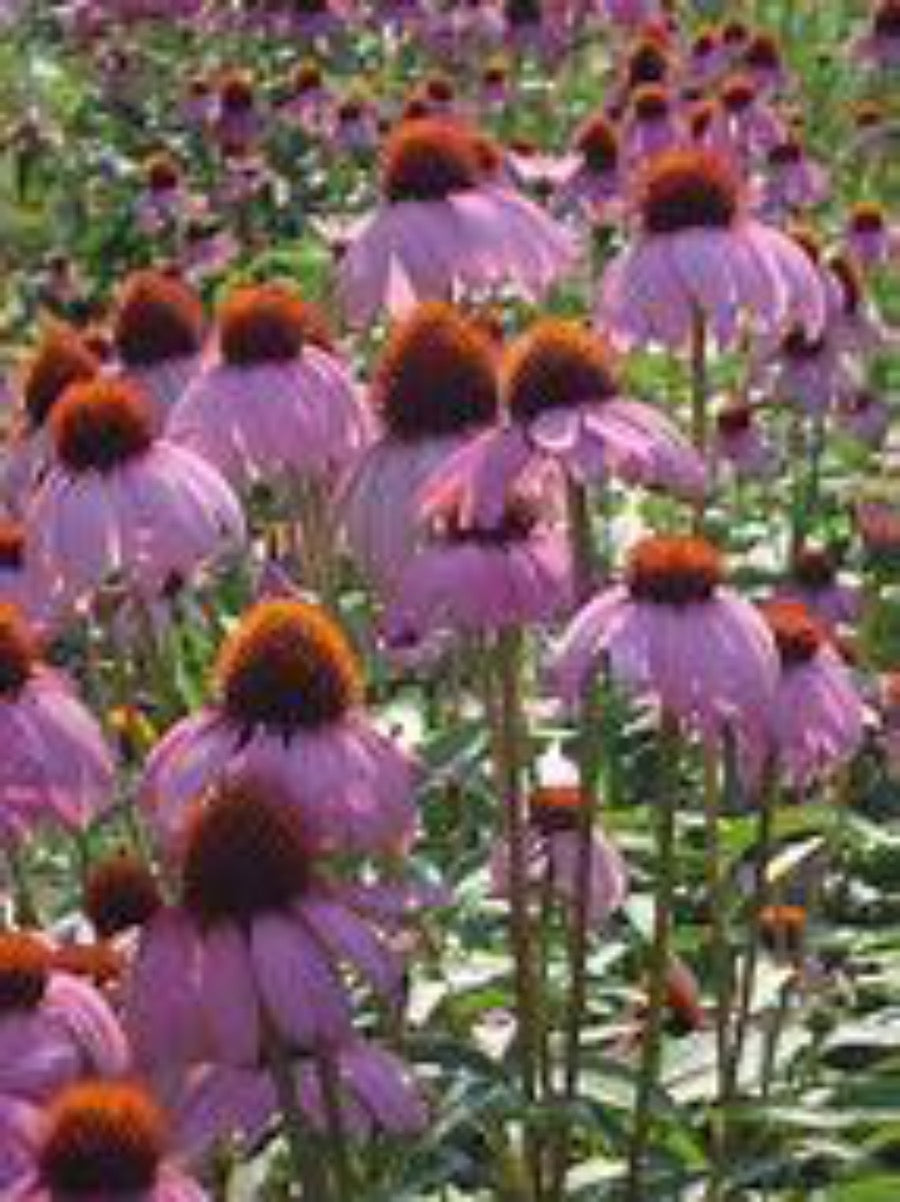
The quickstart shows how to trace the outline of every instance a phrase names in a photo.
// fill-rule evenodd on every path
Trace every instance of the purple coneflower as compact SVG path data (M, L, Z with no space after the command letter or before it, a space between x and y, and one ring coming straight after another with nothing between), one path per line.
M151 156L144 168L144 190L138 201L137 214L142 229L149 235L156 235L173 227L182 215L186 200L180 164L172 155L162 152Z
M900 65L900 2L896 0L881 0L873 5L867 32L859 37L855 45L855 51L859 59L883 71L892 71Z
M623 125L623 138L625 153L629 162L641 162L672 148L679 141L679 132L677 114L672 96L665 85L655 84L643 84L632 91L629 101L629 108Z
M348 847L358 850L385 850L404 845L414 830L415 813L411 805L412 763L400 748L374 728L362 706L362 683L358 663L341 631L322 609L299 600L262 601L248 611L223 645L217 665L218 700L178 723L153 751L140 792L149 816L169 838L176 834L186 807L200 791L224 776L265 775L290 804L302 810L309 835L328 847Z
M836 412L837 421L840 427L854 439L872 448L876 448L882 445L895 419L895 413L891 406L872 389L863 387L854 391L841 399Z
M50 618L47 603L36 583L30 567L30 556L28 552L24 525L12 519L0 517L0 604L14 605L36 629L40 629Z
M80 334L70 327L61 323L54 323L47 328L34 352L25 365L21 384L20 427L14 430L4 457L2 486L5 499L12 513L22 513L36 484L44 472L50 455L48 432L50 415L59 398L70 384L91 380L99 374L101 365Z
M127 1020L140 1064L161 1069L182 1058L247 1067L261 1066L277 1046L310 1051L318 1046L337 1046L351 1038L354 1003L343 971L348 968L391 1007L403 999L403 962L364 907L364 890L343 887L316 849L320 842L308 836L301 811L261 780L224 783L196 800L183 816L177 847L178 902L155 913L143 930L128 992Z
M802 210L815 207L823 203L829 196L829 183L826 169L808 156L801 142L795 137L788 137L769 149L766 158L767 169L763 209L770 218L778 220Z
M113 339L116 352L125 374L141 388L153 404L158 427L162 427L167 416L198 369L205 336L205 323L202 305L192 290L177 278L160 272L147 270L136 272L127 278L117 299L113 323Z
M598 113L586 121L576 133L570 156L570 166L558 189L557 200L564 207L573 206L586 209L591 215L619 197L621 181L620 152L619 136L615 127L603 113Z
M126 1081L115 1082L96 1080L75 1084L62 1091L46 1112L33 1115L22 1140L31 1146L30 1163L6 1196L9 1202L73 1202L77 1199L111 1202L204 1202L209 1197L197 1182L182 1171L170 1150L167 1124L164 1116L143 1086Z
M850 759L861 746L864 733L864 706L850 674L837 651L830 645L823 629L801 604L789 601L774 601L763 607L763 614L773 633L781 664L781 673L773 702L771 727L780 767L790 785L801 788Z
M51 420L55 459L26 514L26 527L37 579L42 581L50 596L70 605L91 597L115 576L143 597L153 597L173 578L186 579L203 563L243 542L245 525L238 501L218 471L198 454L154 434L151 408L139 389L123 381L99 380L69 387L55 406Z
M650 406L621 396L616 358L602 338L574 322L545 317L509 348L501 372L501 396L509 419L473 440L434 475L429 494L459 493L464 514L470 511L489 523L494 519L513 485L522 478L539 473L541 464L556 463L578 482L604 481L611 476L693 498L703 495L706 481L703 462L674 426Z
M347 317L356 324L366 324L382 312L397 313L424 299L451 299L460 288L480 289L509 286L531 298L542 295L570 266L574 252L567 234L534 204L498 180L500 156L486 137L458 122L430 117L401 122L389 136L382 156L382 205L359 225L341 265L340 292Z
M797 553L791 566L789 580L782 591L784 597L798 601L829 629L844 625L854 625L860 616L861 600L859 589L840 580L837 566L833 553L822 547L807 545Z
M583 795L577 787L547 786L535 790L529 798L529 822L526 851L529 884L538 890L548 886L553 895L568 906L576 905L581 889L581 841L579 812L583 804ZM603 833L595 829L591 837L587 921L594 928L601 927L624 903L628 886L627 868L619 850ZM508 846L499 843L492 854L491 871L495 890L501 896L508 896L510 880Z
M814 333L821 328L825 313L823 289L816 271L802 250L787 236L748 215L740 182L732 164L704 149L697 147L664 153L651 162L642 175L637 192L637 213L641 228L638 237L606 268L600 300L599 320L628 342L658 341L675 348L687 344L699 318L703 320L721 344L731 344L742 328L742 319L749 315L755 327L771 333L800 322Z
M7 1104L13 1101L42 1106L60 1089L89 1075L118 1076L126 1070L131 1056L121 1026L104 998L91 984L57 968L53 948L39 935L22 931L0 932L0 1132L8 1120ZM4 1181L3 1167L0 1163L0 1182Z
M860 202L850 212L845 236L847 249L852 259L867 271L886 265L900 253L900 235L890 227L887 216L882 206L876 202Z
M238 488L256 481L310 474L322 476L347 465L363 446L368 429L350 374L333 349L322 317L288 288L271 284L236 289L224 302L218 315L218 358L195 377L171 415L167 433L172 441L206 458Z
M562 531L542 514L539 505L530 498L512 495L489 522L469 513L462 513L455 497L429 507L429 539L401 574L383 623L388 643L399 650L425 645L437 635L491 632L528 624L548 622L566 611L573 599L569 547Z
M582 695L601 659L607 658L613 675L640 694L658 703L664 713L697 729L707 739L715 738L728 725L740 735L758 735L767 727L777 678L777 659L771 634L756 608L724 583L719 553L705 540L683 536L650 536L639 542L630 555L624 582L603 591L577 615L564 636L555 667L555 677L563 697L572 704Z
M393 331L376 367L370 397L380 425L379 434L363 455L351 479L343 508L352 551L382 590L390 591L417 542L419 495L428 477L475 433L495 420L498 409L496 351L477 324L450 306L437 302L426 302Z
M110 800L114 778L113 761L98 724L76 696L66 677L41 662L32 634L16 610L7 604L0 606L0 743L6 749L0 760L0 831L14 836L40 826L56 824L71 828L83 828Z
M722 408L717 415L713 446L713 455L716 461L727 463L738 480L770 478L778 469L778 458L772 446L768 444L759 428L753 407L744 403L733 403Z

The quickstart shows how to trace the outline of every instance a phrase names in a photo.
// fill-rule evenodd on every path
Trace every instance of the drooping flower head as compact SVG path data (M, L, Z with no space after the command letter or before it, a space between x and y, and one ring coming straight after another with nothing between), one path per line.
M674 348L685 344L700 317L722 345L731 343L748 318L755 329L771 333L799 323L815 334L821 327L825 316L823 288L815 269L794 242L776 229L763 225L749 214L740 178L732 161L698 145L661 154L648 164L636 184L635 213L638 229L635 239L607 268L600 295L599 319L627 342L657 341Z
M19 612L12 606L3 603L0 607L0 736L8 750L0 760L0 832L5 837L16 836L42 826L62 825L69 828L82 828L110 801L114 774L112 759L98 724L77 698L66 678L42 663L35 637Z
M123 850L91 866L85 878L83 905L84 911L99 938L108 939L126 931L143 926L162 905L162 896L159 885L150 867L140 858Z
M37 429L44 425L58 399L70 384L91 380L99 372L99 364L75 329L61 324L50 326L26 366L22 388L22 397L26 416L32 429Z
M603 480L611 476L696 497L704 491L705 471L701 461L670 421L649 406L621 396L619 359L602 336L577 322L544 317L508 347L501 366L501 393L508 420L469 443L431 478L426 499L451 494L460 496L463 511L488 524L495 520L515 486L527 477L534 478L548 462L560 464L571 477L582 482Z
M352 549L379 587L389 589L416 544L420 491L431 473L474 434L496 420L499 405L495 349L479 324L451 306L437 302L426 302L395 327L376 365L370 396L381 434L362 458L345 497L344 512Z
M197 367L197 360L204 342L205 324L202 306L198 298L188 286L174 276L156 271L147 270L134 273L126 280L118 297L113 323L113 338L116 352L127 373L148 393L157 411L158 425L162 423Z
M250 609L223 644L216 667L214 704L176 725L152 754L141 793L149 816L169 843L177 836L186 808L198 793L222 778L264 775L287 801L302 812L305 830L321 846L367 851L395 847L409 837L415 821L410 804L411 764L399 748L373 728L363 708L362 678L357 660L340 628L320 607L297 600L265 600Z
M105 999L92 985L61 969L55 949L44 937L29 931L4 931L0 936L0 1098L35 1105L43 1104L61 1088L87 1075L120 1075L127 1066L129 1052L123 1031ZM0 1161L0 1183L6 1184L6 1166ZM0 1130L7 1122L8 1110L0 1118Z
M382 206L360 226L341 265L341 297L349 319L363 325L385 311L394 315L425 299L452 299L458 290L508 286L531 297L541 295L567 267L572 255L567 236L537 207L503 183L499 175L501 156L487 137L474 128L450 118L422 117L400 122L388 135L381 156Z
M763 606L764 616L773 634L781 665L780 678L774 701L774 718L772 729L779 763L790 783L802 786L850 759L861 746L864 730L864 708L851 676L840 656L830 644L824 627L799 603L780 599Z
M559 528L549 519L536 499L523 495L510 495L489 521L463 507L451 491L447 498L429 503L428 538L422 549L409 561L401 575L385 617L385 636L393 648L414 651L440 635L457 636L549 621L565 611L571 602L571 570L568 546Z
M579 612L564 636L554 673L562 695L572 701L580 695L596 665L606 656L614 676L645 698L656 701L663 711L709 738L716 738L727 724L742 738L756 742L764 736L777 677L777 661L772 637L758 611L725 583L720 553L706 541L694 537L653 535L640 540L629 556L623 583L603 591Z
M116 575L147 596L156 595L173 575L185 580L205 561L243 539L243 517L236 498L216 470L196 454L156 435L150 404L138 387L122 380L102 379L70 387L54 408L51 421L54 461L27 515L27 532L34 548L35 568L49 594L70 605L89 597Z
M223 782L195 800L186 812L176 845L177 906L158 911L143 931L127 1011L140 1062L150 1065L167 1063L166 1031L176 1027L179 1057L255 1068L264 1066L270 1023L280 1040L297 1050L337 1045L349 1039L354 1005L344 971L349 967L388 1002L397 1003L402 979L401 961L365 915L365 888L345 887L322 859L320 848L307 829L303 815L269 781L248 778ZM165 963L175 967L175 980L159 978Z
M142 1086L128 1081L106 1081L98 1079L74 1084L63 1090L37 1122L37 1136L31 1164L17 1183L15 1197L27 1202L56 1202L61 1199L103 1199L108 1202L203 1202L207 1196L200 1185L180 1171L171 1155L168 1125L161 1110Z
M335 351L324 317L288 286L274 283L237 288L227 296L217 315L218 359L197 375L173 413L168 432L175 441L197 451L220 469L234 484L242 486L256 480L308 473L324 474L351 461L365 439L365 423L350 374Z

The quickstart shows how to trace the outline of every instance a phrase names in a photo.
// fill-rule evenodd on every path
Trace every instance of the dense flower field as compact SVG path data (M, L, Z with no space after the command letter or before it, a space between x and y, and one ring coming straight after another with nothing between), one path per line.
M2 1202L456 1202L900 1200L900 286L900 4L891 0L5 0L0 6L0 1174Z

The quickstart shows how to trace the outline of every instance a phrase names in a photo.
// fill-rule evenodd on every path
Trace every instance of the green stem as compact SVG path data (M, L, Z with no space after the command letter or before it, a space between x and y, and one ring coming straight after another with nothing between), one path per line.
M723 868L719 808L719 778L717 757L714 748L707 746L703 752L703 791L706 844L706 870L707 902L710 914L711 955L715 990L714 1016L717 1072L717 1108L711 1117L711 1174L707 1194L711 1202L720 1198L727 1142L726 1117L723 1109L728 1091L730 1017L732 989L731 968L727 926L727 898Z
M21 927L36 927L40 925L40 916L30 887L28 871L18 847L11 842L6 845L6 855L12 887L13 901L13 917L16 924Z
M331 1164L337 1189L337 1202L350 1202L355 1197L352 1167L340 1106L340 1086L336 1059L324 1051L316 1057L316 1066L326 1117Z
M653 934L650 952L648 1001L642 1041L638 1083L629 1153L625 1196L626 1202L648 1202L643 1179L653 1118L653 1094L658 1081L662 1056L662 1040L670 950L675 879L675 820L677 796L675 771L677 764L678 739L675 730L667 724L661 736L660 756L666 772L660 774L661 790L657 805L656 885Z
M298 1099L294 1070L289 1051L283 1045L270 1027L266 1036L266 1056L277 1092L283 1127L295 1179L299 1185L302 1202L332 1202L332 1194L322 1158L310 1139Z
M772 851L777 798L775 775L771 767L767 767L760 794L757 821L757 834L755 850L755 875L749 938L741 974L727 1082L727 1101L734 1097L739 1087L742 1061L750 1026L762 938L761 919L770 897L769 867Z
M707 332L705 319L700 309L695 309L692 319L690 353L691 401L691 431L693 444L699 453L705 454L708 438L708 425L709 421L708 406L709 387L707 353Z
M523 1092L527 1104L538 1100L542 1012L541 981L530 911L527 848L527 810L522 788L524 764L522 741L523 718L520 695L520 671L521 633L516 629L500 631L495 644L496 692L489 681L487 692L488 716L492 724L494 763L500 795L504 801L505 836L509 866L509 925L514 964L514 980L517 1041ZM526 1122L524 1137L524 1156L535 1202L543 1198L541 1152L539 1143Z

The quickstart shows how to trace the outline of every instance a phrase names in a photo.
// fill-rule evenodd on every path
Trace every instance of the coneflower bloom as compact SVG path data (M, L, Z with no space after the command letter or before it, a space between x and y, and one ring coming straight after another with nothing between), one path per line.
M57 968L52 946L41 936L26 931L0 931L0 1131L7 1121L6 1103L15 1100L36 1105L44 1104L62 1087L90 1075L118 1076L127 1070L131 1054L118 1019L100 993L89 983Z
M659 704L663 712L697 730L706 738L714 738L728 725L741 737L759 737L766 728L777 681L777 658L773 639L758 609L725 584L719 553L705 540L683 536L650 536L640 541L630 553L624 581L603 591L577 614L564 636L554 665L554 678L564 699L571 704L579 699L602 660L606 659L614 676L643 697Z
M529 799L529 822L526 851L529 881L535 887L549 886L554 896L570 907L581 894L581 870L582 838L580 833L579 814L584 796L576 786L545 786L534 791ZM627 894L628 876L624 859L613 842L595 827L591 837L589 886L587 902L587 918L591 926L600 927L621 907ZM491 870L494 888L501 897L509 893L509 866L508 847L503 843L494 849L491 859Z
M780 45L774 36L763 31L757 31L751 37L744 49L741 60L742 67L751 77L758 86L770 92L781 88L787 80L787 72L784 66Z
M29 570L29 556L24 525L20 522L0 517L0 604L11 605L18 609L31 624L37 628L43 626L50 618L46 602L35 582L33 572Z
M794 137L789 137L769 149L766 159L766 179L763 209L770 218L778 220L804 209L816 207L827 199L830 191L827 171L822 165L809 157L800 141Z
M854 207L849 216L845 235L846 247L851 257L866 271L885 265L900 251L900 236L890 227L887 216L881 205L876 202L861 202Z
M218 696L214 703L174 727L152 753L140 793L149 817L170 837L177 833L185 808L197 794L224 775L261 774L272 780L287 801L302 811L308 835L326 846L380 851L402 845L414 831L415 815L410 798L413 782L411 761L398 746L374 728L362 706L362 683L358 663L340 629L320 608L298 600L261 601L247 612L221 648L217 669Z
M285 475L324 474L347 465L362 447L368 430L350 374L332 347L323 319L288 288L273 284L237 289L226 299L218 315L218 358L196 376L172 413L167 434L175 442L203 456L237 486Z
M215 133L225 154L241 156L250 152L255 145L262 131L262 119L253 79L245 73L238 71L228 71L220 80L217 91L217 101L213 121Z
M166 417L198 368L205 335L205 322L201 303L190 287L175 277L160 272L147 270L133 273L125 282L117 299L113 324L113 340L118 359L126 375L144 391L153 404L158 426L162 427Z
M491 523L515 482L539 473L541 464L557 463L578 482L601 481L611 476L693 498L701 496L706 483L704 464L675 427L651 406L621 396L616 358L600 336L573 322L545 317L509 348L501 372L501 395L508 418L504 423L479 436L437 471L429 486L429 494L459 493L464 513L471 511Z
M880 446L884 441L896 418L893 410L889 404L873 390L868 388L860 388L841 398L836 413L837 422L842 429L854 439L872 448Z
M797 408L810 416L819 416L832 410L857 384L853 367L830 329L826 327L817 335L811 336L799 325L785 332L765 371L772 398L786 405Z
M385 614L384 630L387 643L400 651L425 645L436 636L489 632L534 623L546 623L566 612L573 598L569 546L561 530L549 521L529 497L511 496L489 522L461 511L456 498L452 496L429 508L430 538L403 570Z
M181 167L177 160L169 154L161 153L151 156L144 169L144 190L138 201L138 218L143 229L149 234L156 234L172 226L182 216L185 200Z
M20 513L26 504L35 485L46 467L49 456L48 419L58 399L70 384L91 380L99 374L101 365L84 340L72 327L55 322L46 330L24 369L21 387L21 427L15 431L5 454L2 472L4 498L12 512Z
M859 619L861 608L861 596L858 588L841 580L834 555L823 547L808 545L799 551L791 565L789 580L781 591L784 596L802 603L814 617L823 622L829 630L842 625L853 625Z
M510 288L532 298L542 295L571 265L574 251L567 234L535 205L499 180L499 155L483 135L455 121L436 117L401 122L389 135L382 156L382 205L356 228L340 269L340 294L346 314L354 324L365 324L386 312L397 313L424 299L452 299L460 289Z
M671 95L665 85L655 84L643 84L633 90L629 99L629 106L623 124L623 139L626 157L630 163L639 162L672 148L680 140L676 109Z
M171 1152L167 1121L144 1087L127 1081L115 1082L96 1080L70 1085L55 1098L47 1111L33 1117L25 1138L32 1148L31 1164L6 1194L10 1202L74 1202L79 1199L107 1202L206 1202L207 1192L181 1169Z
M716 463L726 463L738 480L770 478L777 470L779 465L777 455L760 430L753 407L745 403L734 403L723 407L716 416L716 424L713 442L713 456Z
M152 870L144 860L133 854L121 850L90 866L85 878L83 893L83 909L98 938L108 940L125 932L144 926L162 906L163 902L159 884Z
M393 330L377 364L371 389L371 400L380 431L364 453L348 485L343 510L351 548L366 572L389 593L417 541L419 497L427 478L473 435L494 421L499 411L495 348L477 324L452 307L439 302L426 302Z
M896 0L882 0L873 5L868 30L858 38L855 44L855 52L859 59L883 71L891 71L900 66L900 2Z
M5 749L0 759L0 833L8 837L44 825L61 825L71 828L83 828L111 799L114 777L113 761L99 726L63 675L40 661L33 635L15 608L0 604L0 743Z
M781 673L773 702L771 728L779 764L786 780L793 786L802 788L852 758L863 742L865 709L851 675L837 651L830 645L824 630L801 604L789 601L774 601L763 607L763 614L773 634L781 663Z
M710 133L710 143L717 151L734 155L739 164L747 165L755 160L758 155L768 152L784 139L785 133L782 122L759 95L756 84L748 76L738 75L725 80L719 91L716 113Z
M171 578L187 579L206 561L240 544L245 536L241 507L222 475L200 455L154 434L151 406L136 387L124 381L100 380L70 387L56 405L51 420L55 459L28 510L26 527L36 575L51 597L71 605L89 597L115 577L147 599L156 596Z
M571 205L595 212L619 197L621 180L619 135L614 125L604 114L600 113L588 119L576 133L569 158L569 168L562 180L557 195L557 201L564 207Z
M193 1059L249 1067L266 1064L267 1022L281 1045L304 1050L339 1045L351 1038L354 1007L344 969L350 969L391 1007L402 1000L404 964L385 936L323 862L305 828L301 811L261 780L225 783L195 801L183 815L177 850L178 905L158 911L143 929L128 991L126 1014L138 1061L149 1068L164 1068L182 1053Z
M818 274L802 250L789 237L749 216L739 176L730 162L699 146L665 153L648 164L637 186L636 209L640 227L636 239L611 262L604 275L598 312L599 322L630 343L660 342L673 348L685 345L700 316L721 345L732 343L748 318L757 330L775 333L798 323L817 334L825 317L824 293Z

